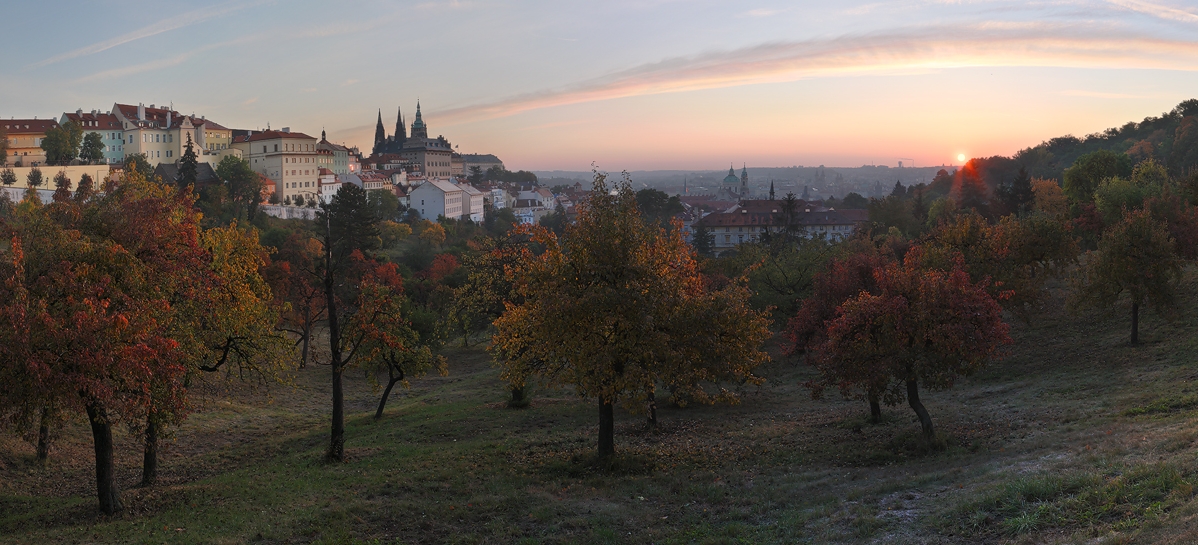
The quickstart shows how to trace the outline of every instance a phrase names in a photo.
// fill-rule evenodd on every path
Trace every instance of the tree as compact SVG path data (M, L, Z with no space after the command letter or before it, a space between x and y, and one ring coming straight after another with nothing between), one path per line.
M1002 344L1010 343L1007 325L1002 321L1000 305L988 294L984 284L973 283L963 268L957 267L949 271L923 269L919 266L921 249L917 247L908 252L903 264L895 263L874 271L878 293L863 292L842 304L826 330L827 339L818 348L815 360L821 376L817 384L824 387L836 385L846 397L856 390L881 389L883 401L892 405L906 401L919 418L925 439L935 442L934 423L919 397L919 385L934 390L951 388L958 377L969 376L996 357Z
M73 121L68 121L67 123L48 129L40 146L45 152L47 165L66 166L78 156L80 146L83 140L83 132L79 124Z
M272 291L279 300L277 306L282 308L280 328L296 336L300 351L299 367L305 368L313 356L313 331L319 321L324 318L327 310L324 287L321 281L319 267L323 252L320 242L304 233L296 232L290 234L278 251L268 270L267 277L272 287Z
M438 247L444 243L446 239L446 231L440 224L430 222L420 233L418 237L423 241L434 247Z
M1065 170L1063 188L1064 192L1071 200L1081 203L1092 202L1095 191L1103 180L1114 177L1126 178L1132 174L1132 167L1130 157L1124 154L1106 150L1100 150L1078 157L1072 166Z
M60 171L55 176L53 180L56 189L53 195L53 200L56 202L61 202L69 200L71 197L71 181L64 171Z
M813 348L825 342L828 325L837 315L837 311L843 303L863 293L878 293L877 284L874 273L894 260L894 256L870 245L864 248L854 248L844 257L831 260L823 271L815 276L811 295L804 299L796 314L789 319L784 333L788 343L785 349L786 354L805 353L808 363L814 363ZM881 422L880 400L884 390L884 383L861 388L861 395L870 403L871 422ZM806 383L817 398L823 389L816 380Z
M709 227L700 219L693 223L694 227L692 237L694 247L699 256L711 256L714 244L714 235Z
M855 192L849 192L842 200L840 204L841 208L848 209L866 209L869 205L869 200Z
M7 226L13 242L6 257L11 266L7 273L3 329L18 337L0 347L1 371L13 375L1 381L0 388L9 388L0 399L24 401L22 411L38 410L47 406L87 412L95 443L98 497L102 512L117 513L122 507L113 476L112 424L145 417L151 406L165 414L182 415L185 396L183 355L165 328L171 307L164 293L157 289L162 278L173 266L180 246L195 245L196 237L181 236L195 218L188 204L166 198L133 176L100 199L86 204L87 213L62 215L54 210L78 205L59 201L46 208L27 202L18 209L18 219ZM173 247L167 251L159 245L169 241Z
M1122 220L1104 232L1099 242L1097 251L1088 252L1074 282L1074 290L1070 301L1073 309L1083 305L1106 307L1113 306L1126 296L1131 308L1131 345L1138 344L1139 308L1146 303L1159 313L1169 315L1176 303L1176 285L1180 278L1182 263L1175 249L1175 243L1165 224L1153 218L1149 210L1136 210L1125 213Z
M1018 214L1024 213L1031 208L1034 198L1031 179L1026 169L1021 166L1015 178L1008 183L1003 183L999 185L997 193L999 198L1009 213Z
M15 173L11 168L4 168L3 171L0 171L0 183L7 187L11 187L19 180Z
M247 221L253 221L260 203L263 183L259 174L252 169L248 161L234 156L230 155L221 159L216 168L216 174L225 186L229 199L237 208L233 217L241 217L241 210L245 211Z
M415 323L410 319L415 313L403 295L402 281L394 263L380 264L362 262L366 269L361 281L361 288L355 305L358 309L347 322L346 337L355 340L362 364L368 369L367 376L378 385L376 375L383 370L387 371L388 379L377 408L375 418L381 418L391 391L397 383L409 388L408 378L422 376L434 368L444 377L448 372L445 358L434 354L434 349L440 345L441 335L437 318L429 313L419 313L419 321ZM356 258L366 260L361 254L355 254Z
M1059 184L1055 180L1033 179L1032 184L1033 202L1032 206L1033 210L1043 213L1051 217L1062 218L1066 217L1069 211L1068 199L1064 194Z
M136 171L141 178L146 180L150 180L154 178L154 167L150 165L146 155L143 153L127 154L124 165L125 171Z
M636 200L642 216L647 221L656 221L666 226L674 215L686 211L676 195L671 197L659 190L651 188L645 188L636 192Z
M7 130L0 126L0 166L6 166L8 161L7 151L8 151L9 142L7 134Z
M399 199L392 191L384 189L372 190L367 192L369 205L376 218L380 221L394 221L396 217L400 207Z
M188 131L183 153L180 159L175 182L182 188L190 187L195 185L198 175L198 158L192 141L190 132Z
M329 461L344 461L344 407L343 376L345 370L352 362L365 338L360 336L344 335L343 331L356 312L351 303L358 300L356 276L360 276L359 256L374 249L380 244L377 227L377 219L370 210L365 191L352 184L343 184L330 203L321 205L316 221L320 234L324 254L322 275L329 332L330 364L332 379L332 407L330 445L326 456Z
M482 170L480 166L475 165L469 168L469 179L472 184L478 184L482 182L483 178L483 174Z
M627 177L610 191L604 175L596 173L591 198L580 206L578 217L561 239L540 226L521 227L544 252L526 258L509 272L523 302L511 305L494 324L497 330L491 349L503 369L501 377L520 388L529 377L538 376L552 385L572 385L580 396L599 401L598 455L602 459L614 455L614 404L622 400L629 411L649 413L651 422L655 417L655 394L660 384L672 392L670 398L680 403L736 402L737 396L722 387L711 393L703 383L760 383L751 371L768 358L759 347L769 335L766 318L746 305L748 294L742 280L718 289L706 283L679 229L666 229L646 222L638 211L636 199Z
M104 156L105 148L101 134L97 132L89 132L83 139L80 155L80 159L90 164L100 164L106 161Z

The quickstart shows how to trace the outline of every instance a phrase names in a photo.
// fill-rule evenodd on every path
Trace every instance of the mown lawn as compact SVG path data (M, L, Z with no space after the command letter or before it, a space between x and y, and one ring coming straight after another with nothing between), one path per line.
M814 402L800 383L811 376L803 363L779 357L761 370L767 384L743 389L743 403L733 407L661 408L659 430L646 432L642 418L617 410L617 460L610 468L593 465L598 408L566 391L536 390L530 408L509 410L498 373L481 350L450 349L450 376L419 379L393 396L383 420L372 419L377 398L364 376L353 374L348 385L348 462L331 466L320 461L327 441L328 367L313 366L295 373L293 386L272 386L268 392L209 391L172 441L163 459L162 485L138 489L140 453L136 437L122 427L118 466L127 512L115 517L98 516L95 506L90 437L82 420L69 422L57 436L49 468L35 465L32 446L16 437L0 438L0 541L7 543L1180 543L1198 542L1197 460L1198 420L1198 314L1188 311L1171 324L1146 315L1138 348L1127 345L1127 313L1065 315L1058 299L1030 325L1014 323L1015 344L1007 358L949 392L927 393L924 400L950 447L939 453L922 448L915 419L907 406L886 408L883 424L867 423L865 403L831 397Z

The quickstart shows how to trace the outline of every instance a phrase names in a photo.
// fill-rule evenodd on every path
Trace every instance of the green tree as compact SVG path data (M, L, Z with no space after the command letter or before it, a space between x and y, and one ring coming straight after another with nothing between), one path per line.
M0 126L0 166L6 166L8 161L7 151L8 151L9 142L6 129Z
M713 251L714 243L714 235L709 227L700 219L693 223L692 243L697 253L701 256L711 256Z
M628 179L616 184L612 193L603 174L596 174L590 200L580 205L579 216L560 239L540 226L524 228L545 251L530 255L510 273L524 301L509 308L494 324L497 330L491 349L503 368L502 377L518 388L535 375L554 385L572 385L580 396L599 401L598 455L602 460L614 455L614 404L622 400L629 411L649 413L651 422L655 420L655 395L659 385L672 392L671 399L681 403L735 402L738 396L722 388L713 393L702 384L723 382L760 383L752 371L769 357L759 348L770 335L765 317L747 306L748 292L741 281L716 290L705 281L679 229L666 230L642 219Z
M323 247L324 259L320 272L325 294L332 379L332 409L330 443L326 457L332 461L344 461L344 439L345 441L343 374L357 353L357 349L365 339L343 334L360 306L354 304L359 298L360 285L356 281L361 274L359 265L366 255L381 244L377 227L378 221L369 206L365 191L352 184L343 184L330 203L321 205L316 222Z
M869 205L869 200L856 192L850 192L841 200L840 207L846 209L866 209Z
M10 168L5 167L0 173L0 181L4 186L9 187L17 183L18 179L14 171Z
M1086 203L1093 201L1095 192L1103 180L1114 177L1128 178L1132 172L1132 166L1130 157L1124 154L1106 150L1099 150L1079 157L1072 166L1065 170L1063 188L1065 194L1075 202Z
M225 187L229 199L238 209L235 213L235 217L240 217L241 210L245 211L247 221L252 221L256 215L261 199L263 183L259 174L252 169L248 161L228 154L218 164L216 170L217 175Z
M54 178L55 191L53 195L53 200L56 202L61 202L69 200L71 196L71 181L64 171L59 171Z
M1088 306L1111 307L1126 297L1131 306L1131 344L1138 344L1139 315L1140 307L1145 304L1168 317L1176 305L1178 283L1181 274L1182 262L1176 252L1175 243L1164 223L1153 218L1150 210L1134 210L1126 212L1121 221L1106 230L1099 242L1097 251L1088 252L1074 281L1074 288L1070 299L1071 307Z
M484 174L483 173L482 168L476 165L469 168L469 179L472 184L479 184L483 179Z
M198 158L192 141L190 132L188 132L182 156L180 159L175 182L182 188L190 187L195 185L198 175Z
M392 191L383 189L373 190L367 192L369 205L374 215L380 221L394 221L399 211L400 205L398 197Z
M642 216L648 221L656 221L664 225L669 223L670 218L677 214L686 211L677 196L670 196L659 190L651 188L645 188L636 192L636 201Z
M80 155L80 159L90 164L100 164L106 161L104 154L105 148L101 134L97 132L89 132L83 139Z
M997 195L1005 207L1008 213L1022 214L1031 209L1034 199L1032 188L1031 178L1026 169L1021 166L1017 174L1013 180L1000 184L997 190Z
M83 138L82 128L75 121L69 121L64 124L47 130L40 147L45 151L47 165L68 166L78 155Z

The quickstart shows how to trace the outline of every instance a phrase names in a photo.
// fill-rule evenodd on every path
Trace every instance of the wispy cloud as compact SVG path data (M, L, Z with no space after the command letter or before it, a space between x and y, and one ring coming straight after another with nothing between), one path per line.
M274 0L260 0L247 2L231 2L212 7L195 10L162 20L119 36L95 43L60 54L29 65L32 68L39 68L67 60L99 53L128 43L217 18L238 11L273 1Z
M1116 5L1125 9L1163 19L1177 21L1187 23L1198 23L1198 13L1193 12L1157 3L1140 0L1108 0L1110 4Z
M212 50L235 45L241 45L259 40L262 36L245 36L232 40L215 43L192 49L178 55L129 66L110 69L83 76L73 81L77 83L82 83L99 80L125 77L145 72L167 68L179 65L196 56Z
M437 113L449 122L501 117L540 108L637 96L855 74L892 73L912 70L983 66L1021 66L1130 69L1198 70L1198 42L1165 39L1085 25L1053 25L1045 23L1025 23L1017 24L911 28L895 32L854 35L830 39L770 43L729 51L715 52L645 64L562 88L541 90L496 101L460 107Z

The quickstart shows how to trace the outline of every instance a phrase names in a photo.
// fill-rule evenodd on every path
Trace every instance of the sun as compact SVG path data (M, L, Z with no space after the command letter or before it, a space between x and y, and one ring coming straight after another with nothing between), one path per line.
M963 154L958 154L957 158L958 162L963 162L966 160L966 156Z

